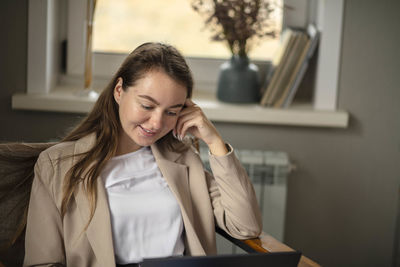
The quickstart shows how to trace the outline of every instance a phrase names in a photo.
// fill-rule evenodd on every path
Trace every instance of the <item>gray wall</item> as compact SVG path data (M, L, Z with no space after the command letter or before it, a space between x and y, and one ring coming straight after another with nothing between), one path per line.
M11 110L11 97L13 93L26 91L27 38L28 0L0 0L0 31L1 35L0 52L0 141L40 141L53 139L64 135L68 128L72 127L79 119L82 115L76 114L49 113L26 111L15 111Z
M274 126L240 125L220 123L216 124L224 137L236 147L281 150L287 151L299 169L290 176L289 187L285 241L325 266L391 266L396 222L400 169L400 128L399 124L400 104L400 75L396 73L400 70L398 46L400 40L399 19L400 1L346 0L345 7L343 40L340 76L339 107L351 113L350 127L346 129L330 129ZM34 112L12 111L10 107L10 97L15 92L23 92L26 88L27 10L27 0L1 0L0 5L1 28L2 40L0 48L0 140L44 141L60 136L79 119L79 115Z

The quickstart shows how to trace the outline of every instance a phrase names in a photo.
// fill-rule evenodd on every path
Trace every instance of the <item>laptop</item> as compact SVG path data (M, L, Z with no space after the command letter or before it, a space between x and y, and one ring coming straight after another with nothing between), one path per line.
M194 267L243 267L241 266L250 267L297 267L299 261L301 256L301 253L297 251L293 251L289 252L258 253L250 254L224 255L202 256L193 256L189 257L185 256L146 259L139 265L142 267L187 267L185 266Z

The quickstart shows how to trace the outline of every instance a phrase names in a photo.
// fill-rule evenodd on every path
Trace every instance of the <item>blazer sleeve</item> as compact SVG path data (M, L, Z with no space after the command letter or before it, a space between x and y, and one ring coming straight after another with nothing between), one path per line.
M55 200L51 186L54 175L54 169L50 159L46 152L42 152L39 157L34 170L35 174L32 187L30 198L27 221L25 244L25 251L24 266L65 266L65 260L62 224L61 216L59 211L55 204Z
M225 156L217 156L209 155L210 166L213 174L213 176L209 173L206 174L209 188L209 192L217 225L226 232L235 238L242 239L258 237L262 230L262 219L261 214L253 186L246 172L235 155L232 147L228 145L230 150Z

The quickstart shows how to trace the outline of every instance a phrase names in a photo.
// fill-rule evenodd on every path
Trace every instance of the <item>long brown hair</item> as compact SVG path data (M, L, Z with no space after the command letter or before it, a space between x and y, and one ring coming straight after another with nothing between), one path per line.
M184 85L187 89L187 98L191 97L193 86L193 81L191 72L182 55L173 47L169 45L158 43L145 43L136 48L124 61L115 75L99 97L93 108L86 118L69 134L61 141L75 141L83 137L93 133L96 135L96 140L91 149L80 156L80 160L70 169L64 181L64 194L61 207L61 214L62 218L66 214L75 189L82 183L89 200L91 213L88 225L93 217L96 205L97 199L96 181L101 171L109 159L115 155L119 139L119 135L121 128L118 110L118 106L114 99L114 89L118 81L118 78L122 78L124 92L131 86L132 86L150 70L158 69L164 72L176 81ZM174 143L171 132L157 142L167 142Z
M82 182L90 203L91 211L90 218L85 228L88 226L94 214L97 200L96 179L107 161L115 154L121 129L118 112L118 107L114 100L113 92L119 76L123 81L123 87L125 91L148 72L153 69L162 70L172 78L187 87L187 98L191 97L193 85L192 76L190 70L181 54L173 47L165 44L157 43L145 43L134 50L125 60L106 88L99 97L92 110L84 120L61 141L75 141L90 134L96 134L96 144L87 152L80 155L80 159L69 171L64 179L64 192L61 209L63 217L68 211L68 206L76 189ZM15 217L17 221L21 221L15 227L15 233L9 236L6 241L0 244L0 252L5 253L24 233L26 222L29 198L34 172L34 166L40 153L56 143L9 143L0 145L0 175L2 179L0 185L0 202L7 204L7 208L1 207L5 214L0 214L0 218L5 222L7 217L11 216ZM187 146L173 138L171 132L156 142L165 144L171 149L180 151L187 148ZM10 206L6 203L13 195L19 196L16 206Z

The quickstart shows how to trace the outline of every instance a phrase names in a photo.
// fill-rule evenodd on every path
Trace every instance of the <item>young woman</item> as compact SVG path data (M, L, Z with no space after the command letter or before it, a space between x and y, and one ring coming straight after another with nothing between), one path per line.
M193 84L191 73L184 59L174 47L158 43L147 43L140 46L129 55L101 95L87 118L62 141L41 153L36 163L27 221L24 266L47 266L59 265L75 266L112 266L139 262L144 258L178 255L204 255L216 253L215 224L235 238L250 238L258 236L261 231L261 217L253 188L246 173L234 155L232 147L224 142L214 126L205 116L200 108L190 100ZM204 170L199 155L183 139L188 132L208 145L212 175Z

